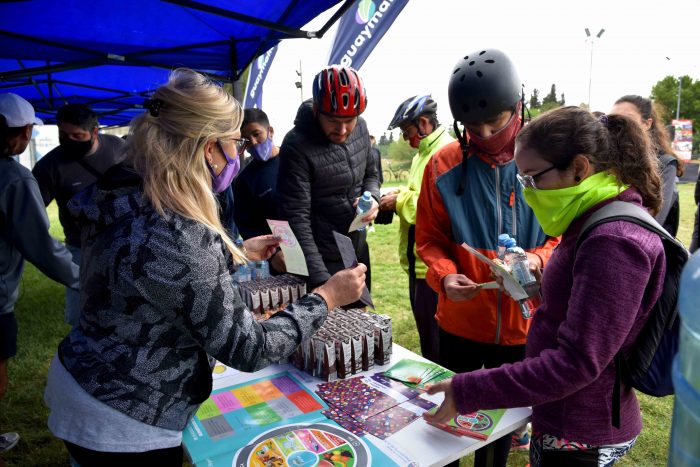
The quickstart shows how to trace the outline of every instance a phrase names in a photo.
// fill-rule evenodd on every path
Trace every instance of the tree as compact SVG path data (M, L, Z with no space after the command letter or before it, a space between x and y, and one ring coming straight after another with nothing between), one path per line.
M542 105L549 104L557 104L557 97L556 88L555 84L552 84L550 93L546 96L544 98L542 102Z
M394 141L394 137L393 132L390 132L389 135L389 144L393 143Z
M700 80L694 80L690 77L686 75L681 77L681 92L680 119L689 119L693 121L693 153L700 152ZM670 124L671 120L675 118L677 105L679 80L672 76L668 76L657 82L652 88L651 98L657 106L665 110L664 114L661 118L664 124Z
M379 146L383 146L388 144L388 140L386 136L386 133L383 133L379 141Z
M401 139L390 143L388 148L387 155L389 159L399 162L411 161L416 153L416 149L412 148L405 140Z
M563 92L561 95L561 100L559 101L559 105L562 106L566 105L565 104L565 95Z
M529 105L531 109L539 108L541 104L539 100L539 91L535 88L533 91L531 96Z

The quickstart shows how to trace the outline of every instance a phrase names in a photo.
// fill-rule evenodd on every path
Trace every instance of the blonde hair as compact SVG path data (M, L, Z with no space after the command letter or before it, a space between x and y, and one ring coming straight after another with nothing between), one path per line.
M242 264L248 260L235 245L224 229L219 218L218 205L212 189L212 177L205 161L204 148L206 142L234 138L240 127L243 113L240 104L218 84L198 73L188 69L176 69L171 74L167 83L156 90L151 99L163 101L157 117L146 111L132 121L128 143L128 152L135 169L143 179L144 194L157 212L164 216L166 210L201 223L219 235L237 263Z

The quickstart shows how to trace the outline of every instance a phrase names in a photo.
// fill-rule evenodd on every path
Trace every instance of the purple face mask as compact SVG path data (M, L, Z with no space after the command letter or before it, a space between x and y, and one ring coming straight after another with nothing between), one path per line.
M209 169L212 176L212 188L215 193L220 193L226 190L233 180L240 169L240 157L231 158L221 145L217 140L217 144L228 162L218 176L210 166Z
M268 138L263 142L252 146L248 148L248 152L256 159L264 162L268 160L272 154L273 144L272 138L268 136Z

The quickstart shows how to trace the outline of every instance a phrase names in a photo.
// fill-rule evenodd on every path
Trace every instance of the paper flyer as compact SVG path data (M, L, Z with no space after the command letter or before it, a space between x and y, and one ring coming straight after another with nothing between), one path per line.
M335 231L333 233L342 259L345 267L350 268L355 266L358 264L354 248L350 238ZM365 284L360 300L363 303L369 306L373 309L375 309L369 290Z
M272 234L280 238L280 246L284 254L284 258L287 272L301 275L308 276L308 271L304 254L288 222L279 220L274 220L266 219Z
M351 224L349 228L348 232L352 232L357 230L368 225L370 223L362 222L362 218L368 214L366 213L362 213L357 215L356 215Z
M503 279L503 285L511 297L515 300L527 299L529 297L527 293L516 279L502 266L465 243L461 246L480 260L490 266L490 267L494 273Z

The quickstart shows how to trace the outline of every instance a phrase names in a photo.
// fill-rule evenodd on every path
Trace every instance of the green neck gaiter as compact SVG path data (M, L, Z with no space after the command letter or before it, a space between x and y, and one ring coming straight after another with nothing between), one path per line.
M524 188L523 192L525 200L532 209L546 235L554 237L559 236L566 231L572 221L600 202L614 197L629 187L624 185L614 176L606 172L600 172L586 178L579 184L568 188L547 190L528 188Z

